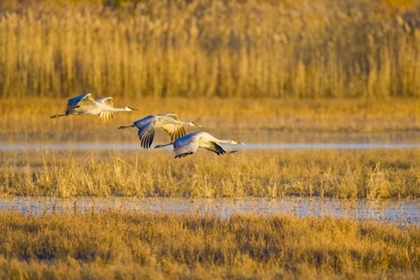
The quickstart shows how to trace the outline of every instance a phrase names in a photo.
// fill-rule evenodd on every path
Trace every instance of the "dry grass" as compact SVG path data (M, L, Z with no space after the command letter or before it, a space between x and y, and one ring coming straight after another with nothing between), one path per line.
M387 199L391 198L420 197L420 150L364 150L360 151L344 150L299 150L241 151L233 155L219 157L202 149L193 156L175 160L173 151L44 151L24 151L0 152L0 196L52 196L57 197L90 196L132 196L145 197L154 196L177 197L240 197L249 196L264 197L313 196L352 199Z
M0 277L11 279L55 279L59 278L74 279L212 279L271 279L275 278L296 279L342 278L349 279L372 279L387 278L410 279L417 277L420 269L420 227L413 226L403 229L393 225L333 218L298 218L290 216L263 217L251 215L235 216L228 220L212 217L203 217L117 212L57 215L27 216L12 212L0 212Z
M396 1L382 0L376 1L356 0L336 1L332 0L268 1L214 1L204 0L184 1L101 1L116 4L112 7L92 1L66 1L74 4L57 4L62 1L25 1L20 5L14 0L7 0L0 7L0 96L34 96L67 97L80 92L88 92L129 97L259 97L292 98L367 97L378 99L385 97L418 97L420 85L419 67L420 23L418 2L405 0Z
M49 119L52 114L64 112L67 99L35 98L27 98L24 103L20 98L0 99L0 114L2 118L0 125L0 143L66 143L83 142L138 143L136 129L122 131L117 129L120 125L127 125L149 114L156 113L177 113L182 120L193 120L202 125L202 129L222 138L235 138L246 143L279 142L330 142L355 137L356 141L394 142L396 138L399 141L420 142L420 108L416 99L358 100L341 99L335 100L324 99L299 101L272 99L245 100L237 98L214 99L200 98L195 99L177 98L157 99L153 98L129 99L114 95L114 103L117 108L126 105L138 108L138 112L116 113L112 122L104 124L95 116L88 117L73 116L57 119ZM168 142L168 136L158 130L157 141ZM198 130L187 127L187 132Z

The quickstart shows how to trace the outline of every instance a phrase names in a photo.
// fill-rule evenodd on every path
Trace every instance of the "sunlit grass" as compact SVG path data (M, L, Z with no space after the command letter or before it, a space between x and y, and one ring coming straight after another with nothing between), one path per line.
M82 278L97 279L133 278L138 279L219 279L223 278L238 279L253 277L260 279L285 278L303 278L307 279L330 278L387 278L410 279L418 274L420 266L420 227L412 226L402 229L394 225L335 218L298 218L291 216L262 217L253 215L235 216L228 220L212 217L158 215L113 211L100 213L27 216L13 212L0 212L0 274L1 278L36 279L55 278L78 279Z
M89 196L186 197L239 197L250 196L263 197L310 196L355 199L381 199L415 197L420 197L420 166L418 160L420 152L417 148L412 150L375 150L371 151L333 150L303 150L241 151L229 156L218 156L205 150L199 150L195 155L181 159L174 159L174 154L171 150L159 151L57 151L2 152L0 162L0 196L47 196L60 197Z
M162 113L177 113L182 120L192 120L202 125L201 129L209 132L220 138L235 138L246 143L277 142L294 142L311 141L328 142L336 135L347 133L347 137L360 135L375 136L379 142L393 141L388 137L395 137L401 140L410 137L412 142L419 138L420 126L420 107L416 99L358 100L339 99L335 100L322 99L297 101L272 99L206 98L189 99L185 98L137 98L129 99L114 95L114 107L129 105L140 111L115 113L113 121L103 125L96 116L70 116L57 119L50 119L51 115L64 112L68 98L53 99L49 98L9 98L0 100L0 114L2 118L0 125L0 142L7 143L72 143L83 142L138 143L136 129L118 130L119 126L128 124L149 114ZM156 141L168 141L167 135L159 130ZM187 132L192 132L199 129L187 127ZM104 95L95 94L96 98Z
M316 0L194 1L30 1L5 0L0 3L0 144L115 143L138 143L136 130L117 131L119 127L152 113L177 113L182 120L193 120L219 138L235 138L246 143L285 142L329 142L340 134L347 139L360 136L385 142L419 140L420 123L419 88L419 5L414 1ZM88 213L24 215L11 211L0 211L0 279L250 279L317 279L321 278L372 279L386 278L411 279L418 277L420 266L420 230L418 226L398 227L392 224L325 217L319 218L282 215L270 217L244 215L225 220L212 216L155 215L132 212L112 211L97 213ZM219 157L202 149L192 156L175 161L172 150L146 151L140 149L131 151L24 150L0 152L0 197L32 196L67 197L89 196L164 197L285 197L289 196L379 200L420 197L420 149L384 150L300 150L244 151ZM97 117L71 116L51 121L50 116L64 111L67 98L89 91L95 96L113 96L115 106L131 105L140 112L115 114L113 122L102 124ZM167 136L159 131L156 140L166 142Z

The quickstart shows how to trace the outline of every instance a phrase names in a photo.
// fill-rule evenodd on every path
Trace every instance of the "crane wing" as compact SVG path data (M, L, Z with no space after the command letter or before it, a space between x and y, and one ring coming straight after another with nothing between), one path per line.
M157 126L160 127L169 134L171 138L171 142L172 142L181 137L186 135L185 129L181 123L179 123L179 119L177 115L175 114L158 114L157 116L156 114L157 120Z
M160 114L159 116L163 117L167 117L177 120L179 120L179 118L177 114Z
M172 142L181 137L186 135L185 129L182 124L173 124L170 123L162 125L162 129L164 130L170 135L171 139Z
M175 158L178 158L186 156L192 154L196 152L198 148L198 138L193 135L190 134L183 137L179 138L174 142L174 146Z
M99 117L101 121L102 122L107 122L113 119L113 113L110 111L102 111L99 113Z
M103 98L97 99L95 100L96 102L104 104L110 107L113 107L113 98L111 97L105 97Z
M134 121L134 125L138 128L138 134L141 146L142 147L146 149L150 148L154 138L155 131L156 117L152 115L150 115L146 117L135 122Z
M106 111L105 107L101 109L103 110L99 113L99 117L102 122L107 122L113 119L113 112L111 111ZM108 107L113 108L113 98L111 97L103 97L105 98L100 98L95 100L96 103L99 103L107 106Z
M226 152L225 150L219 143L215 142L204 142L200 144L200 147L204 148L210 151L214 152L218 155L225 154Z
M91 93L86 93L72 98L68 100L67 106L66 109L66 115L70 114L73 109L83 106L86 107L95 107L97 106L91 95Z

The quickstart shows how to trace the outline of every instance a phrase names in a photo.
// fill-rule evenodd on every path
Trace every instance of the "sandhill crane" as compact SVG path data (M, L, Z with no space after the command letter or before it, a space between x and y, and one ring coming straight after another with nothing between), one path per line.
M101 121L104 122L111 120L113 117L113 112L121 112L137 110L128 106L121 108L113 108L113 101L112 97L106 97L94 100L91 95L91 93L85 93L78 96L69 99L67 105L66 110L64 114L57 114L50 117L53 118L57 118L70 115L99 115Z
M244 145L244 143L239 142L233 139L224 140L218 139L214 137L210 134L206 132L195 132L182 137L176 139L173 143L175 155L175 158L178 158L190 155L196 152L198 148L204 148L210 151L214 152L218 155L227 153L225 149L219 143L238 144ZM160 145L155 148L160 148L171 144L170 144ZM237 151L232 151L227 154L229 154Z
M176 114L156 114L150 115L136 121L132 125L126 126L120 126L119 129L123 129L133 127L138 127L138 133L139 139L141 142L141 146L145 149L149 149L153 141L156 128L161 128L167 132L171 138L171 144L177 139L185 135L186 133L183 125L200 127L202 126L190 121L186 122L180 121Z

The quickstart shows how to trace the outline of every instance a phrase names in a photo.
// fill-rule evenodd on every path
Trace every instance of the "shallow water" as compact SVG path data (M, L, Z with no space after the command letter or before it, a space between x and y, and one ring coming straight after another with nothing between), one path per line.
M121 198L117 197L105 198L95 198L87 197L66 199L46 198L17 197L8 199L0 199L0 210L15 210L25 214L31 213L37 215L54 212L59 213L118 210L165 214L169 213L182 214L215 215L228 220L232 215L239 214L273 215L282 214L290 214L300 217L309 216L322 217L327 216L351 218L360 220L369 219L384 222L395 223L401 226L416 224L420 226L420 199L388 200L379 202L363 200L352 201L335 199L305 198L284 198L280 199L256 198L246 198L236 199L228 198L206 199L166 198ZM420 142L390 142L382 143L365 141L355 142L348 138L350 142L312 143L281 142L275 143L247 143L243 145L226 145L226 150L271 150L275 149L294 150L317 150L334 149L343 150L348 149L355 150L378 149L420 149ZM64 144L50 143L46 144L6 143L0 144L0 151L30 151L69 150L142 150L138 142L134 143L78 143ZM171 151L173 147L167 147L161 150Z
M305 198L278 198L274 199L264 198L242 198L238 199L230 198L205 199L169 198L122 198L118 197L104 198L73 198L69 199L49 198L18 197L0 200L0 210L14 210L26 214L40 215L44 213L67 213L78 212L83 213L92 211L97 212L112 210L134 211L147 213L166 214L172 213L181 214L212 215L227 219L236 214L252 214L264 216L282 214L290 214L299 217L309 216L320 217L328 216L350 218L360 220L368 219L390 223L394 223L400 226L415 225L420 225L420 199L413 200L409 199L399 200L374 201L360 200L354 201L335 199Z
M407 149L420 148L420 143L343 143L337 142L339 143L247 143L244 145L225 145L225 148L239 150L255 150L290 149L297 150L336 149L342 150L345 149L359 150L372 149ZM102 150L140 150L141 148L139 143L83 143L61 144L54 143L46 144L34 144L18 143L12 144L8 143L0 144L0 151L22 151L45 150ZM160 150L172 150L172 147L166 147Z

